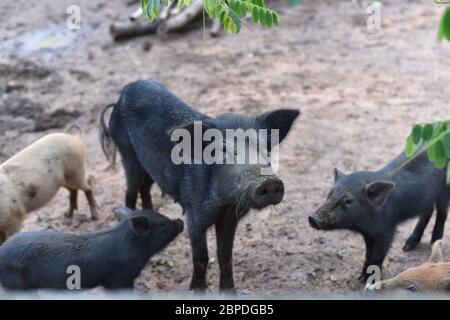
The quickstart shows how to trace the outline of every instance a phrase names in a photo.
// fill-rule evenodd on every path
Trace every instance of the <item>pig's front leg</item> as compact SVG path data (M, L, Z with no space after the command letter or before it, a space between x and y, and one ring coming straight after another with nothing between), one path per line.
M216 231L217 247L217 253L220 270L220 281L219 286L220 290L227 290L234 291L233 268L233 264L232 255L233 245L238 219L233 215L223 214L215 224Z
M206 233L206 229L202 230L196 229L189 225L189 233L192 250L193 268L193 275L191 280L190 289L193 290L205 290L207 287L206 277L206 273L208 262L208 253Z
M395 235L395 230L392 230L385 233L374 238L372 245L372 254L367 264L365 275L365 279L366 281L369 275L367 272L367 267L372 266L378 266L380 273L380 278L381 276L382 266L385 258L388 252L393 239L394 233Z
M363 235L364 240L366 249L365 256L365 260L363 266L363 267L359 276L358 279L360 282L364 282L368 279L367 269L370 265L373 252L373 240L370 236L366 235Z

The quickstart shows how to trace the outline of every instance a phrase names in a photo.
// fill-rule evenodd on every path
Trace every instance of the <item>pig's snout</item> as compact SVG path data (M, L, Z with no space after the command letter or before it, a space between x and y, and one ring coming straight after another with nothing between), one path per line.
M263 182L254 190L252 198L256 208L261 208L265 207L269 205L275 205L281 202L283 198L284 194L284 184L280 179L276 178L269 178Z
M322 224L320 216L316 213L308 217L309 224L315 229L321 229L321 226Z
M179 233L183 232L184 228L184 224L183 220L179 219L176 219L174 222L175 228L177 233Z

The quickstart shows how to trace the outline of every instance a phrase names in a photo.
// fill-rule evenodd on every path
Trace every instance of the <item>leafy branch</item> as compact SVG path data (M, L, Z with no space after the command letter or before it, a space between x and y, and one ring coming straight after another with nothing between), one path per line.
M450 184L450 119L434 123L420 124L414 126L411 133L408 137L405 149L405 154L409 157L414 157L426 151L429 159L439 169L444 169L447 165L447 184Z
M254 23L258 23L268 28L279 25L280 21L279 15L276 11L266 8L265 5L264 0L204 0L204 7L207 14L212 18L220 22L224 27L224 29L233 31L232 33L236 34L240 31L242 18L246 17L248 13L250 13ZM150 22L154 22L159 15L160 9L162 5L167 6L169 5L169 0L141 0L141 5L143 13ZM178 6L190 6L190 0L173 0L176 1ZM194 0L197 1L203 1L203 0Z
M450 184L450 119L447 120L431 123L415 125L407 139L405 150L405 154L409 157L414 157L426 151L429 159L439 169L444 169L447 165L447 172L446 176L447 184ZM438 35L438 40L441 41L445 39L450 42L450 7L447 7L442 16L439 24ZM436 3L443 4L450 4L450 1L446 0L435 0Z

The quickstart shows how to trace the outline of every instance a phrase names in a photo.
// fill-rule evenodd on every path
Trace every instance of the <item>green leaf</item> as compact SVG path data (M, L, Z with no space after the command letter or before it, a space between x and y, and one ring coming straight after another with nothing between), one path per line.
M442 140L438 139L434 144L434 160L435 164L438 169L443 169L445 166L447 162L447 159L445 151Z
M427 153L428 159L432 162L434 162L435 158L435 144L431 144L428 146Z
M248 7L247 4L244 3L244 4L240 6L240 15L241 17L245 17L246 16L248 11Z
M260 23L264 26L266 26L266 19L265 12L264 8L261 8L261 6L258 10L258 16Z
M438 32L438 40L441 41L445 39L450 42L450 7L447 7L446 10L442 16L440 22Z
M269 29L271 27L273 23L272 19L272 15L270 11L266 11L265 17L266 25Z
M154 19L159 16L160 4L160 0L156 0L154 3L154 4L153 11L152 9Z
M220 21L224 27L226 30L227 28L227 20L228 16L227 16L224 8L221 8L220 15Z
M259 19L259 12L258 7L254 6L253 6L252 14L252 18L254 22L254 23L258 23Z
M239 16L235 13L231 11L230 14L231 19L233 23L232 32L236 34L237 33L240 31L241 24Z
M214 11L218 6L217 5L217 0L205 0L204 3L205 9L207 13L210 17L215 18Z
M404 151L407 157L411 157L414 153L415 149L415 146L412 135L410 135L407 140L406 146Z
M443 144L445 151L447 157L450 158L450 131L449 131L448 132L447 131L442 139L443 143Z
M221 18L221 14L223 10L222 6L218 5L219 6L216 6L214 10L214 14L213 17L220 21L223 25Z
M279 20L280 22L279 15L274 11L272 11L272 13L273 21L274 25L279 26Z
M422 138L423 140L428 141L432 138L434 129L432 124L426 124L423 129L422 132Z
M422 126L420 125L415 125L412 131L412 135L414 144L418 144L422 138L421 136L422 132Z

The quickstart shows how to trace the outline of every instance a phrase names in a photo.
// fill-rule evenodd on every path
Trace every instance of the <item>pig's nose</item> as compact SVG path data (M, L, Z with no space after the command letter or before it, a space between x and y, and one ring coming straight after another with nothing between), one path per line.
M313 215L308 217L309 224L315 229L320 229L321 221L320 223L320 218L317 214L313 214Z
M283 198L284 194L284 184L280 179L276 178L269 178L259 185L255 190L253 194L253 199L257 207L264 207L270 205L274 205L280 203Z
M178 232L180 233L182 232L184 228L184 224L183 220L179 219L177 219L176 221L175 219L175 224Z

